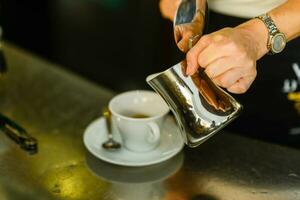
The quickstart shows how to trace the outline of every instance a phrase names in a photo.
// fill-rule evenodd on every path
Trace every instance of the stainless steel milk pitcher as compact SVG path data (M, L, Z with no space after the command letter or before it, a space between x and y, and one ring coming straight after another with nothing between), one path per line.
M209 78L201 67L193 76L186 76L185 72L186 66L186 59L163 72L150 75L146 80L149 85L166 101L174 115L180 127L182 135L187 145L191 147L195 147L202 143L224 127L239 115L242 108L242 105L226 92L222 89L213 83L213 81ZM201 36L204 31L205 23L207 23L207 4L205 0L182 0L178 8L174 23L174 33L176 42L180 50L184 52L188 51ZM195 30L191 38L187 41L187 44L182 44L183 40L179 41L176 35L178 35L177 30L183 30L187 25L192 27L185 30Z
M180 127L182 135L187 145L191 147L195 147L202 143L221 129L239 115L242 107L235 99L219 87L214 84L209 77L205 74L203 70L198 70L198 72L191 76L185 76L185 70L186 62L183 61L163 72L151 75L147 77L148 84L166 101L174 115Z

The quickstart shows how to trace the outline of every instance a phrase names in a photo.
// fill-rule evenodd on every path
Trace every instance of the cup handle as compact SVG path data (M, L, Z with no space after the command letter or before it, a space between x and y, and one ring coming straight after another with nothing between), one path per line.
M148 125L151 129L151 133L149 137L148 136L148 140L150 143L154 143L157 142L160 138L160 129L158 125L156 124L158 123L151 122L149 123L148 124Z

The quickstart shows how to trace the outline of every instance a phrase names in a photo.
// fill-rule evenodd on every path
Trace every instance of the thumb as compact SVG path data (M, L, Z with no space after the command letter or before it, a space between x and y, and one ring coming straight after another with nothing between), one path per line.
M188 75L192 75L196 72L199 67L198 61L198 57L201 52L209 46L212 41L208 35L205 35L201 37L194 47L189 50L186 57L187 61L187 67L186 74Z

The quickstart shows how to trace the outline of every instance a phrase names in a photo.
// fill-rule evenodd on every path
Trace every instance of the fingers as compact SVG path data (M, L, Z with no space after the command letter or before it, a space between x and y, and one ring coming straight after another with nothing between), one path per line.
M194 47L188 51L186 58L187 60L187 69L186 73L187 75L191 75L195 73L197 70L199 66L198 63L198 55L207 47L208 47L211 42L210 38L204 35L200 39Z
M234 50L234 46L229 43L228 44L223 41L222 42L222 38L225 38L221 35L217 35L215 36L209 36L211 37L209 40L209 45L201 51L198 57L198 63L201 67L206 68L209 64L222 57L225 57L231 55Z
M241 82L246 84L249 83L251 84L252 82L256 77L257 73L256 68L245 69L244 67L234 67L236 68L232 68L220 75L212 79L218 85L225 88L229 88L233 85L240 81L241 79L244 80ZM248 80L248 82L245 81ZM245 80L242 79L247 79ZM250 81L251 79L251 83ZM247 88L249 88L248 86Z
M211 63L207 65L202 65L205 69L206 74L211 78L214 78L224 73L229 70L229 69L234 67L234 66L238 64L236 64L236 60L235 60L230 57L222 57L218 59L216 57L215 59L217 60L211 61Z
M229 28L225 28L209 35L202 36L198 42L187 54L187 64L186 75L193 75L197 70L200 65L205 71L210 78L218 85L233 93L242 93L246 92L256 77L256 46L245 34L237 29Z
M243 77L244 73L243 69L239 68L233 68L218 76L212 79L216 84L224 88L228 88L232 86L234 84L240 79Z
M252 77L251 76L247 77L244 77L239 80L234 84L228 88L227 89L229 92L237 94L241 94L246 92L248 90L255 78L256 77Z

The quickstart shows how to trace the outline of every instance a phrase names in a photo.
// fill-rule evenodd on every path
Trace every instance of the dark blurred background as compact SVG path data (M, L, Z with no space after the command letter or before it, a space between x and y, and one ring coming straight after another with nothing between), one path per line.
M159 9L159 0L144 1L138 0L20 0L0 0L0 25L2 25L4 32L4 39L70 70L92 81L116 91L121 91L139 88L139 89L148 87L145 81L145 77L150 74L166 69L179 61L177 49L173 40L172 23L162 18Z

